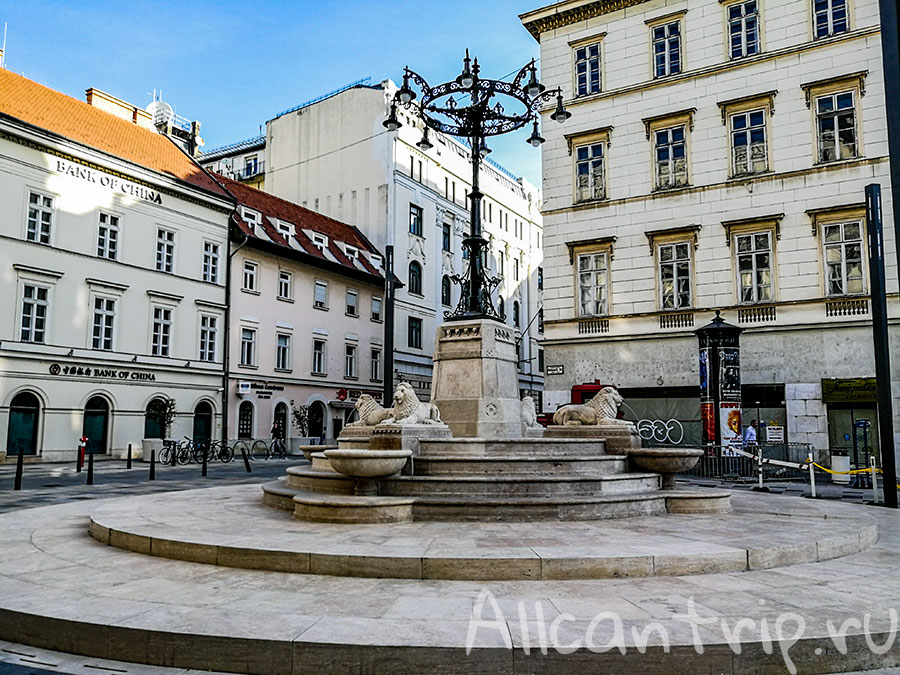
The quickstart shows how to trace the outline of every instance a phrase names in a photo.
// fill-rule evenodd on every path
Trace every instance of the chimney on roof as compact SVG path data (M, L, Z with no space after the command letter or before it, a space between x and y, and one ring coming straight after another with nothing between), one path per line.
M154 130L152 118L148 112L123 100L93 87L86 90L86 102L90 105L140 126L149 130Z

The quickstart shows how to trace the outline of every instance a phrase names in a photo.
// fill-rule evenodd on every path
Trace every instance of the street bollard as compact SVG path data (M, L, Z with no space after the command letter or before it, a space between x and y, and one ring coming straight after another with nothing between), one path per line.
M204 444L203 448L202 467L202 471L201 473L202 477L206 477L208 472L208 445Z
M156 478L156 457L155 448L152 448L151 451L150 465L149 474L149 480L153 482Z
M811 492L811 498L817 498L816 486L815 479L815 475L812 452L808 452L808 465L810 478Z
M873 503L877 505L882 503L879 492L877 480L877 470L875 457L870 457L870 467L873 490Z
M126 468L128 469L132 469L132 445L130 442L128 445L127 464Z
M242 457L245 467L246 473L251 473L252 471L249 460L249 458L244 447L241 447L241 453Z
M83 437L78 440L77 454L76 467L76 472L81 472L83 468L84 464L84 454L85 448L84 439Z
M93 479L94 457L94 453L88 453L88 466L87 481L87 485L93 485L94 481Z
M14 490L22 490L22 481L24 465L24 452L20 445L18 454L17 456L16 469L14 485Z

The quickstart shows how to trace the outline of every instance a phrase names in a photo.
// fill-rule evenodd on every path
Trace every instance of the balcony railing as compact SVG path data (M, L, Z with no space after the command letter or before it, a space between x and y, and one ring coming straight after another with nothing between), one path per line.
M659 326L661 329L674 328L686 328L693 327L694 323L694 316L693 312L684 312L682 313L668 313L659 315Z
M738 323L755 323L775 321L777 317L776 306L751 306L738 309Z
M588 334L600 334L609 332L609 319L593 319L591 320L582 320L578 322L578 333L582 335Z
M831 317L853 316L866 315L869 313L869 306L867 298L850 299L830 300L826 301L826 316Z

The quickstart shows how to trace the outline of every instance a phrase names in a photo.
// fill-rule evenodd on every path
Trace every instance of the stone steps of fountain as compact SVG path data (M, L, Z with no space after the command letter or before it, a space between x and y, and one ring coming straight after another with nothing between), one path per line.
M606 454L606 442L603 438L583 439L557 438L524 438L507 439L451 438L437 439L420 439L418 457L462 456L500 458L501 457L522 457L529 456L543 459L569 457L598 457Z
M626 471L627 457L620 455L546 457L524 456L477 457L464 455L460 456L421 456L414 458L414 475L431 476L456 475L482 475L487 474L495 476L514 475L571 475L575 474L604 475L622 474Z

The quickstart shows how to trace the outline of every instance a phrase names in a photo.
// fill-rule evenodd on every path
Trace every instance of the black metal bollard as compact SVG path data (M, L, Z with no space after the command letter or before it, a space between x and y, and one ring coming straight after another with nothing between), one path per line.
M202 465L202 474L201 472L202 477L207 477L208 461L208 445L204 444L203 448Z
M247 473L251 473L252 471L249 460L249 458L244 447L241 447L241 453L245 468Z
M149 476L149 480L154 481L156 478L156 457L155 448L152 448L151 451L150 465Z
M88 466L87 481L87 485L93 485L94 481L93 479L94 459L94 453L90 452L88 455Z
M24 452L20 446L17 458L15 478L14 486L14 490L22 490L22 481L24 465Z
M126 468L128 469L132 469L132 445L130 442L128 445L127 464Z
M80 443L77 448L76 455L76 472L79 473L82 471L83 465L83 459L82 448Z

